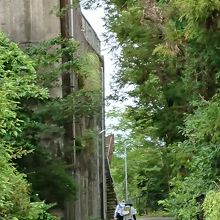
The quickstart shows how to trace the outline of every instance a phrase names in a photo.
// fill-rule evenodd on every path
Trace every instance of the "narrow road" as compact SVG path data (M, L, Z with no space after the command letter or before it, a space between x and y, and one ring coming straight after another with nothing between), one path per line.
M140 217L142 218L137 218L137 220L175 220L169 217Z

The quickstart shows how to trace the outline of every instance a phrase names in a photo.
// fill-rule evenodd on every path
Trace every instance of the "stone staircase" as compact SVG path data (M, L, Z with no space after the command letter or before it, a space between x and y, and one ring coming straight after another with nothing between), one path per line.
M106 179L107 195L107 220L113 220L114 218L114 213L116 205L117 198L116 197L116 193L115 193L113 180L110 172L110 167L108 159L106 161Z

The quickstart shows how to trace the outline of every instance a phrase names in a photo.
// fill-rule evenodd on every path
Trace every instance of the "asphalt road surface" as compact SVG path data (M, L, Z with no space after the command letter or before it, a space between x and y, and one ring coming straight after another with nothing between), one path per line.
M142 218L137 218L137 220L174 220L174 219L167 217L142 217L144 218L140 217Z

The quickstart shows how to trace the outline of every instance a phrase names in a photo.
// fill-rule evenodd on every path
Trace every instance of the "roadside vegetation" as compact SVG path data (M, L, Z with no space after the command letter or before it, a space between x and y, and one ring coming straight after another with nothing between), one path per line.
M62 150L57 142L63 137L65 126L75 114L76 119L85 115L88 117L99 111L100 105L100 87L95 84L101 85L98 81L92 82L83 89L80 89L69 94L63 98L59 97L51 97L48 92L59 86L59 79L66 71L73 72L85 80L93 77L99 69L99 60L93 53L79 53L79 43L73 40L69 40L58 37L34 46L32 44L22 52L18 45L12 42L2 33L0 33L0 77L1 81L0 94L0 135L1 139L0 146L0 219L9 220L35 220L39 219L46 220L54 220L57 218L48 213L55 207L62 208L68 199L74 199L77 189L77 185L74 179L69 173L71 161L73 153L72 148L72 143L65 144ZM86 147L93 137L91 131L87 131L84 136L77 137L77 151L82 152ZM68 56L65 62L61 62L61 58Z

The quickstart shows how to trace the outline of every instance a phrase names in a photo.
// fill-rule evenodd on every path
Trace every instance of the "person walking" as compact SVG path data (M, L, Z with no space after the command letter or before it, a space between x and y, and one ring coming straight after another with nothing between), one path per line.
M122 212L125 205L124 201L123 201L118 204L116 206L114 214L114 219L117 220L123 220L123 217Z
M129 209L129 213L128 214L124 216L123 220L136 220L136 216L137 212L135 208L134 208L132 203L130 202L125 202L125 206L124 206L126 210L126 207L128 211Z

